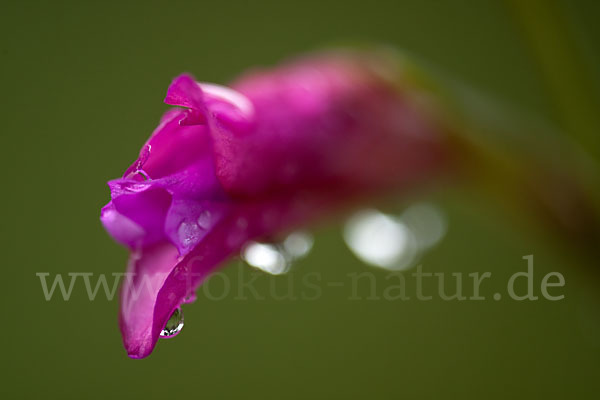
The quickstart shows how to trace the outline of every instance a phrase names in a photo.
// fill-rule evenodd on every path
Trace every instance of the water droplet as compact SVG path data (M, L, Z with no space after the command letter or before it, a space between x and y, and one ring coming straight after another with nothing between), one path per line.
M192 303L196 301L197 300L197 296L196 293L192 292L190 295L186 296L183 300L183 302L187 304L188 303Z
M420 249L423 250L431 248L443 238L447 230L447 222L445 216L439 208L429 203L418 203L407 208L401 215L401 219L412 232Z
M175 336L183 329L184 323L183 313L180 308L177 308L172 314L162 331L160 333L160 338L171 338Z
M312 248L314 241L314 239L312 235L306 232L301 231L297 231L292 233L287 236L283 243L283 248L290 258L296 259L304 257L309 253Z
M207 210L203 210L200 214L197 219L197 223L200 227L204 229L208 229L210 227L211 219L211 212Z
M186 247L192 245L200 238L200 234L202 230L196 223L192 222L187 222L183 221L180 225L178 229L178 237L180 242Z
M380 212L376 210L364 210L351 217L346 224L344 230L344 238L347 245L356 256L364 262L371 265L391 270L401 270L410 267L417 255L418 248L413 233L400 219Z
M312 248L314 241L313 237L309 233L298 231L288 235L282 243L261 243L252 241L247 243L243 248L241 254L243 259L250 265L270 274L278 275L286 273L290 270L294 261L306 256Z
M242 258L250 265L270 274L277 275L283 274L287 272L291 266L291 263L279 246L272 244L267 244L255 242L248 242L242 250Z
M135 175L136 174L140 176L146 181L152 180L151 179L147 173L143 170L141 169L139 169L135 171Z

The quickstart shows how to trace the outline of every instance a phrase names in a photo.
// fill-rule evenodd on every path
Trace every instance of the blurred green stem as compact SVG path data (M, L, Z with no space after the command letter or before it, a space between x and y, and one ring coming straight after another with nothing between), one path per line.
M596 262L600 240L600 182L597 161L566 136L556 132L549 126L533 119L481 95L474 90L450 78L440 71L410 56L396 54L398 77L396 84L402 93L413 93L416 99L426 97L432 100L424 102L429 106L437 104L438 117L447 130L449 141L448 147L454 158L450 167L468 188L473 189L515 211L514 216L531 216L545 229L555 233L560 242L577 249L579 254Z
M572 137L576 138L596 160L600 160L600 123L598 94L594 92L590 70L585 63L570 31L560 3L555 0L506 0L521 28L529 46L533 52L561 125Z

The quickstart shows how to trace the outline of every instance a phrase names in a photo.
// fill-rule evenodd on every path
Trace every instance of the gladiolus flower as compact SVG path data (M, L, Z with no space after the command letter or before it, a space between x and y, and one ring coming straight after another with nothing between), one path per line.
M150 354L169 318L215 268L238 253L246 241L275 237L310 223L342 208L387 192L409 190L441 173L447 164L444 126L438 120L430 98L403 80L398 66L389 56L373 52L334 51L308 56L272 69L251 72L228 87L198 82L189 75L180 75L170 85L164 102L177 107L167 111L135 161L121 178L109 182L112 200L102 209L101 220L108 232L131 251L127 276L121 291L120 325L126 350L131 358L143 358Z

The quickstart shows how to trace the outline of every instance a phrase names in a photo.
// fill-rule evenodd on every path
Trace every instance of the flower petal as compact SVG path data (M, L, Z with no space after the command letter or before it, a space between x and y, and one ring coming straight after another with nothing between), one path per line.
M185 111L177 109L166 114L161 123L141 150L139 157L126 172L124 177L135 179L136 172L143 171L146 178L155 179L167 176L188 166L200 157L210 155L212 151L207 127L199 125L187 126L181 126L180 122L186 115Z
M188 74L182 74L174 79L168 89L167 94L164 100L166 104L184 107L198 110L204 112L206 111L206 107L204 103L204 96L200 87L192 76Z
M142 251L137 251L131 254L126 275L121 291L120 315L119 320L124 344L129 356L133 358L141 358L147 356L152 350L159 335L153 335L154 313L158 293L163 286L165 281L177 263L178 257L177 249L171 244L165 242L146 248Z
M145 232L143 228L130 219L119 213L116 209L112 201L101 209L101 222L105 228L114 239L131 249L137 248L143 240L145 235Z
M320 214L332 209L336 202L333 196L317 197L284 197L266 202L246 203L229 208L183 259L179 257L177 249L169 243L145 249L142 254L132 256L128 272L135 274L133 282L127 281L123 289L120 323L125 346L130 357L141 358L148 356L155 346L161 332L174 310L181 306L194 292L199 285L221 264L233 255L238 254L241 248L247 241L269 235L275 232L284 232L306 223Z
M364 65L366 61L360 57L341 54L329 54L299 61L272 71L250 73L232 86L253 101L256 124L250 132L240 136L230 131L210 131L214 143L217 174L226 191L237 196L250 197L263 196L288 190L309 189L331 189L362 190L396 184L400 187L407 179L421 179L415 172L428 174L443 156L440 152L440 131L431 112L407 94L401 94L387 82Z
M251 128L254 115L254 107L251 101L243 95L230 88L214 84L196 82L193 77L187 74L183 74L174 80L168 90L164 103L188 108L184 118L180 120L180 125L191 125L208 123L214 131L226 129L239 134L245 132Z
M171 195L165 190L159 187L149 187L142 191L114 196L112 202L116 211L122 216L133 222L138 226L143 229L144 235L136 245L146 246L164 240L164 227L166 215L171 203ZM114 181L109 184L116 185ZM108 225L111 222L107 221Z

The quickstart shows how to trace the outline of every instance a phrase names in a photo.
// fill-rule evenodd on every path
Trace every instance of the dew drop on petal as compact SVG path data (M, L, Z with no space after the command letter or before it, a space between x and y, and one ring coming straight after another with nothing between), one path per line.
M187 222L183 221L180 225L178 229L178 237L180 242L184 247L188 247L196 242L200 238L201 228L196 223L192 222Z
M183 303L192 303L196 301L197 300L197 296L194 292L184 298L183 301Z
M205 210L200 213L200 214L197 219L197 223L200 228L207 229L210 227L211 218L211 214L209 210Z
M165 326L160 333L160 338L171 338L175 336L183 329L184 323L183 313L181 309L177 308L172 314Z
M139 169L135 171L135 175L136 174L142 177L144 181L149 181L151 180L149 175L143 170L141 169Z

